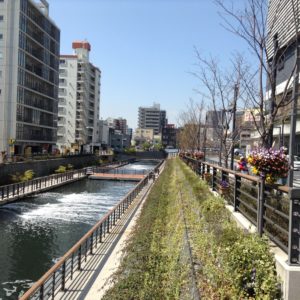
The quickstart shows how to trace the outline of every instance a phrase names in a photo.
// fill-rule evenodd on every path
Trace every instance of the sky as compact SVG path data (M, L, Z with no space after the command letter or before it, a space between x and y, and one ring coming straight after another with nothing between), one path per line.
M215 5L213 0L48 0L50 7L50 16L61 30L61 54L73 54L72 44L73 40L86 40L91 44L90 61L96 66L100 68L102 73L101 84L101 94L100 117L104 119L122 117L127 119L129 127L137 128L138 106L152 106L154 102L159 103L162 109L166 110L169 123L177 124L179 112L184 111L190 99L200 102L199 88L199 81L190 73L196 70L197 59L195 53L195 46L202 55L217 57L221 62L226 64L237 50L246 52L247 48L240 39L224 29L221 25L222 21L219 15L219 8ZM233 0L233 4L239 5L245 0Z

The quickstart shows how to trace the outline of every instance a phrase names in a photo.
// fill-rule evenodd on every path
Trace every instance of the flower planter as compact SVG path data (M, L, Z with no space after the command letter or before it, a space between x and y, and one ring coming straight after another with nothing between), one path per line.
M220 187L219 190L219 194L223 196L225 196L229 195L230 191L230 188L228 187Z

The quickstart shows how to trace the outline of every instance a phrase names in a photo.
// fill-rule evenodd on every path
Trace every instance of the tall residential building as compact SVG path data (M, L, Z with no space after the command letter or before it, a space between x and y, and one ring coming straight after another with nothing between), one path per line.
M76 55L60 55L59 78L59 84L58 121L57 144L59 150L63 152L70 150L75 143L76 117L76 113L77 81L77 67L78 67Z
M267 47L267 52L269 61L275 61L273 75L276 80L276 86L275 93L277 99L281 99L281 95L287 94L287 99L292 96L293 84L293 75L296 59L296 38L298 35L298 45L300 42L299 33L300 1L280 0L269 0L268 7L268 11L267 30L268 34ZM273 132L275 142L279 146L283 145L288 146L291 133L290 130L290 117L292 109L291 105L286 105L280 107L276 116L275 124ZM298 112L294 146L296 153L300 156L300 116ZM270 99L271 93L270 89L265 98ZM297 93L298 97L298 111L300 106L299 93ZM285 89L288 81L289 85L286 92ZM267 100L265 104L269 104Z
M164 110L160 110L160 106L161 105L153 103L155 104L151 107L139 107L138 118L138 128L149 129L153 129L155 135L161 133L163 128L167 123L166 115L166 111Z
M87 41L77 41L72 44L75 54L73 55L62 55L60 59L60 74L59 97L59 110L58 133L58 144L61 150L68 149L73 146L79 150L84 145L89 145L93 148L99 141L99 127L100 91L100 87L101 71L89 61L89 54L91 47Z
M49 17L49 6L46 0L35 1L29 0L0 0L0 7L0 151L6 151L11 153L20 154L31 152L51 151L56 142L57 134L58 84L59 51L60 47L60 30Z

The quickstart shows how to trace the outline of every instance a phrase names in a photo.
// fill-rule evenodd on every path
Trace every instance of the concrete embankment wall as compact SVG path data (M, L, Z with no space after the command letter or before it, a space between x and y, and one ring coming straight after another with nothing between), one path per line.
M0 185L5 185L11 183L10 179L11 175L18 173L23 173L27 170L33 170L36 177L46 176L54 173L57 168L62 165L65 166L69 164L73 165L75 169L77 169L93 165L98 161L99 161L99 157L96 157L92 155L90 156L78 156L63 158L44 160L23 162L7 164L0 165Z
M141 159L163 159L166 157L166 153L163 151L146 151L142 152L137 152L134 154L130 155L123 153L118 153L116 157L117 157L118 160L123 160L132 158Z

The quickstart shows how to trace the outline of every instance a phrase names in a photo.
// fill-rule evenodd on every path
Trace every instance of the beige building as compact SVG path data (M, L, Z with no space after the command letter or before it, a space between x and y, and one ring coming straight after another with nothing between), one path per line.
M145 142L149 142L152 143L154 138L154 129L137 128L135 131L134 136L134 138L133 138L136 144L137 145L141 144Z

